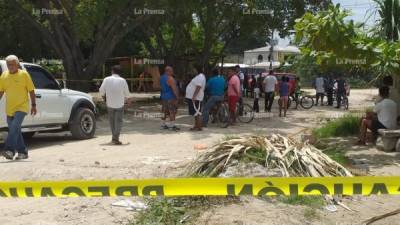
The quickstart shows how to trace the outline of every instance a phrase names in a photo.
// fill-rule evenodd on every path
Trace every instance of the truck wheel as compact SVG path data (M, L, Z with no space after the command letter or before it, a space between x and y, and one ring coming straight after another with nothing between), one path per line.
M30 139L34 136L36 132L25 132L23 133L22 134L23 138L26 139Z
M80 140L92 138L94 135L96 127L96 122L94 113L89 109L87 108L78 108L74 115L73 114L73 119L70 121L69 128L73 137L73 138L80 139Z

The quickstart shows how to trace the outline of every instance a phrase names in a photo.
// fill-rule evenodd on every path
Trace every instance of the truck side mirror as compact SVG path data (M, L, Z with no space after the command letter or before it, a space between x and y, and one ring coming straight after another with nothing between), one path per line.
M59 84L59 88L61 89L65 89L66 87L64 80L60 80L58 83Z

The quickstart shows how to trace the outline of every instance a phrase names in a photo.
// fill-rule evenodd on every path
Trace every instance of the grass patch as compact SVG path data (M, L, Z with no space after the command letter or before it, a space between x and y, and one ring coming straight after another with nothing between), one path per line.
M345 155L345 151L339 147L330 147L322 151L327 155L333 160L345 166L345 165L349 165L351 161L350 162L350 158Z
M234 139L239 138L239 136L233 135L225 135L222 139L221 141L228 141Z
M177 204L178 202L174 199L169 199L164 198L160 199L156 199L148 202L148 208L145 210L140 212L136 220L130 222L129 225L143 225L152 224L156 225L169 224L181 224L181 220L182 220L185 213L185 209Z
M258 197L262 200L264 200L272 203L272 204L277 201L281 202L285 204L292 205L306 206L307 207L303 209L303 215L306 220L311 221L320 218L320 217L319 213L317 209L321 209L327 204L322 196L315 195L295 196L285 196L281 195L276 197L270 196L266 196Z
M305 208L303 212L303 215L305 219L310 221L315 220L320 218L319 214L315 208Z
M348 115L342 117L331 121L329 121L321 127L313 130L313 134L317 139L333 137L340 137L345 136L354 135L358 134L359 130L360 117L356 116L352 114L348 114Z
M323 207L325 204L325 202L322 196L313 195L307 196L308 195L304 196L280 196L279 195L278 200L286 204L293 205L302 205L310 207L315 209L319 209Z
M264 166L266 161L266 151L261 149L250 149L242 156L244 157L241 157L240 161L246 163L255 162L259 164Z
M139 212L137 216L126 225L168 225L191 224L195 224L195 219L199 217L201 213L208 209L212 206L217 205L222 205L228 203L238 202L239 198L235 197L205 197L202 196L198 197L185 197L167 198L163 197L157 198L152 198L148 199L147 204L148 208L146 210Z

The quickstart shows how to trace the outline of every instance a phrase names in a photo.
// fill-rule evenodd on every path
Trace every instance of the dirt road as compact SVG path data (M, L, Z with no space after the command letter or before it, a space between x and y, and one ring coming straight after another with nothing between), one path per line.
M295 134L318 125L321 118L332 117L343 115L345 111L323 106L308 110L290 111L287 118L270 117L266 114L259 114L257 119L250 124L243 124L225 129L212 126L199 133L188 132L192 119L186 115L186 109L179 109L178 125L183 129L179 132L164 131L160 129L160 122L158 118L145 118L131 114L126 114L122 141L129 144L121 146L112 146L106 145L110 138L106 117L100 117L95 139L82 141L73 140L68 133L56 134L40 134L27 142L30 152L29 161L10 162L0 158L0 175L3 180L53 180L76 179L108 179L158 177L174 177L180 174L186 164L200 152L192 148L196 144L205 144L209 146L227 135L242 135L256 133L268 134L272 132L279 132L285 134ZM355 211L351 212L340 207L338 212L332 213L323 210L319 212L321 223L317 223L318 220L311 221L303 215L304 206L289 206L279 202L273 203L252 198L243 200L241 204L234 204L210 209L200 217L198 224L356 224L363 220L399 207L400 197L372 196L370 197L357 197L345 200L347 205ZM40 199L0 199L0 224L48 225L56 225L95 224L99 225L122 224L128 219L133 218L135 214L122 208L112 207L110 204L122 198L42 198ZM378 175L400 175L400 155L395 153L383 153L373 149L354 149L351 153L356 157L366 157L373 151L374 156L386 159L388 163L376 162L370 157L372 172ZM376 94L376 90L353 90L349 100L351 109L358 110L372 105L372 97ZM133 110L157 113L157 104L133 105ZM395 216L375 224L400 224L400 216ZM276 114L276 107L272 113Z

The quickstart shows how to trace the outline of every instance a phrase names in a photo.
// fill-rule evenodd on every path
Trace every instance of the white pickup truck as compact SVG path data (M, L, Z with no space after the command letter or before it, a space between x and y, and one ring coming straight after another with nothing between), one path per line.
M69 130L74 138L79 139L87 139L93 137L96 129L96 117L95 119L96 108L91 96L82 92L66 89L56 81L50 73L40 66L35 64L20 62L21 69L26 70L30 75L35 87L37 110L36 116L27 115L24 120L22 127L23 134L25 138L29 138L38 132L53 132ZM0 102L0 131L7 131L7 127L5 109L5 95ZM0 74L7 69L6 62L0 59Z

